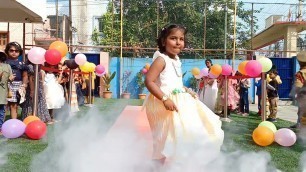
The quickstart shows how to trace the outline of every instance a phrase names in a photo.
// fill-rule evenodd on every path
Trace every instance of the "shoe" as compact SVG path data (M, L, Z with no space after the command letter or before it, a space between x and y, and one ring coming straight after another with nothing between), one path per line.
M238 112L237 115L242 115L243 113L242 112Z
M247 113L244 113L241 115L245 117L248 116L250 115Z
M300 123L297 123L291 126L289 127L292 128L300 128Z
M278 121L274 118L267 118L266 121L275 122L276 122Z

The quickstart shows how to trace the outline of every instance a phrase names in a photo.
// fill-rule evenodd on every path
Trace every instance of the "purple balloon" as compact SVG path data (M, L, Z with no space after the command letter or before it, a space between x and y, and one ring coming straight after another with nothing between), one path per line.
M222 65L222 75L224 75L228 76L232 74L232 68L229 64L226 64Z
M11 120L7 120L2 126L2 130L1 128L4 137L11 139L20 137L20 136L24 134L26 126L23 122L17 119L9 119Z
M208 76L209 72L209 69L208 68L204 68L200 71L200 75L203 76Z
M291 130L286 128L282 128L282 129L277 130L275 134L275 141L279 144L283 146L292 146L296 141L296 134Z

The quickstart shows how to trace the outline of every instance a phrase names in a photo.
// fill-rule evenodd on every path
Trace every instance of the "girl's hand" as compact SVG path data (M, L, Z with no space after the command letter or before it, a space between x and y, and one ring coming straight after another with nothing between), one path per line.
M16 76L17 75L13 74L9 76L9 80L12 81L15 79Z
M178 109L172 100L168 98L167 100L163 101L164 107L165 105L166 110L173 111L179 112L178 111Z

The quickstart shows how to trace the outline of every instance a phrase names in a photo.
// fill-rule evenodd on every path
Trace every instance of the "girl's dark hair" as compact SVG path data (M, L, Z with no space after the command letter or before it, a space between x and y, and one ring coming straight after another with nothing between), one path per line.
M6 61L7 57L7 56L4 52L0 52L0 62L2 62L2 63Z
M298 62L300 66L300 68L306 67L306 62L302 62L298 61Z
M5 49L5 53L8 54L9 53L9 49L12 47L14 47L19 51L19 55L22 55L23 53L23 51L20 44L16 42L11 42L7 44Z
M207 59L206 58L205 63L208 62L210 62L212 65L212 60L211 59Z
M276 69L272 69L268 72L270 73L274 73L272 74L278 75L278 73Z
M184 34L184 37L187 33L187 29L183 26L178 24L169 24L165 26L161 29L159 36L157 40L158 47L160 52L162 53L165 52L165 46L163 46L163 44L167 37L169 36L173 29L177 29L181 30ZM185 47L187 42L186 37L185 36L184 43L185 41Z

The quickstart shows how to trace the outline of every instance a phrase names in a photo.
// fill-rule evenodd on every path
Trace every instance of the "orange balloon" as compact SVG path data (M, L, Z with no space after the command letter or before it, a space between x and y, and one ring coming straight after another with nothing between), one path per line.
M149 70L150 66L150 65L151 64L147 63L146 62L145 69Z
M193 69L192 67L191 73L195 76L200 74L200 69L195 67Z
M64 57L68 52L68 48L66 44L67 43L65 43L61 41L55 41L51 43L49 47L49 49L55 49L59 51L61 55L61 57Z
M245 67L248 62L249 61L244 61L240 63L238 67L238 70L241 74L246 75Z
M212 65L210 71L213 75L218 76L220 75L222 71L222 67L218 64L214 64L213 67Z
M267 146L273 143L274 139L274 134L272 130L267 127L263 126L258 126L253 132L252 136L255 143L261 146Z
M33 115L27 117L22 121L25 123L26 127L30 122L39 120L40 122L40 119L36 116L31 116Z

